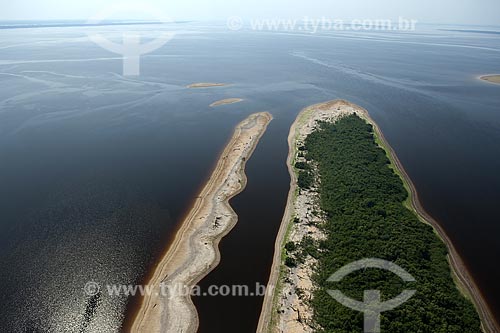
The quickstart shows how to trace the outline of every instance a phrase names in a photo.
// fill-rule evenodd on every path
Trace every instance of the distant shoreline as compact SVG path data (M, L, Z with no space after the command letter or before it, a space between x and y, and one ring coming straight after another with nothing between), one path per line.
M54 21L50 20L44 21L20 21L14 20L16 21L0 21L0 30L19 29L27 29L50 28L58 28L81 27L93 27L116 26L124 26L147 25L162 25L169 24L164 22L158 21L130 21L132 20L124 21L104 21L101 23L89 23L85 21L75 20L70 20L64 21L58 20ZM175 23L182 23L180 22L172 22Z
M500 328L479 289L472 278L468 270L451 241L439 223L427 213L421 204L415 186L406 172L394 151L385 138L381 130L365 109L349 102L342 100L336 100L313 105L305 108L299 114L291 127L288 139L289 149L287 164L291 178L290 189L285 212L275 244L275 252L268 287L275 292L265 296L257 332L262 333L274 332L273 318L276 314L276 298L278 297L282 263L282 253L295 207L295 194L298 189L297 179L293 165L297 147L296 143L299 136L300 129L314 120L314 114L318 111L338 112L341 106L348 106L356 110L356 113L373 126L379 145L387 152L392 163L396 169L409 193L410 199L410 209L414 211L420 220L424 223L431 225L447 247L449 261L457 286L468 297L472 300L480 317L483 330L488 333L500 332Z
M144 296L141 305L132 322L129 332L196 332L199 324L198 315L190 296L184 291L194 286L219 264L220 258L218 247L219 242L233 228L237 221L237 216L229 204L229 200L241 192L246 186L245 164L251 156L272 118L268 112L254 113L237 125L233 135L220 157L214 170L179 229L170 247L158 264L147 285L154 288L154 292ZM167 295L162 295L165 289L169 291ZM174 289L179 287L183 289Z
M484 75L479 77L480 80L485 81L490 83L499 84L500 84L500 74L492 74L490 75Z

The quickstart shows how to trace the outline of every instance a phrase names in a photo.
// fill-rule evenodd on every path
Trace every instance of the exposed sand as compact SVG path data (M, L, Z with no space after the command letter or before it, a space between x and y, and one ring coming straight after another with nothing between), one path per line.
M315 263L311 257L307 258L304 264L291 269L283 265L281 254L285 243L289 241L299 242L304 236L308 235L315 239L324 237L317 227L322 221L322 217L312 214L313 210L320 211L317 201L318 197L314 188L306 191L298 190L296 173L293 166L297 160L298 147L303 145L305 138L316 129L319 121L334 122L342 116L355 113L363 117L363 111L352 106L347 102L338 100L311 106L306 108L300 112L290 130L288 139L289 149L287 164L291 179L289 194L285 211L275 245L275 252L268 289L277 291L273 295L266 293L257 332L271 332L302 333L314 331L311 326L312 310L305 300L310 299L313 289L313 285L311 277ZM297 288L301 290L304 295L301 299L296 293ZM300 219L299 223L292 222L296 216Z
M191 210L183 222L170 248L158 265L148 285L154 287L154 291L151 295L145 296L131 328L131 332L146 332L150 333L167 332L181 332L185 333L196 332L198 325L198 316L189 294L177 293L161 293L160 282L164 285L163 290L181 290L174 287L191 287L195 285L219 264L220 257L218 246L220 239L230 232L237 221L237 216L227 202L246 187L246 177L244 171L246 162L251 155L272 118L270 114L266 112L251 115L237 126L232 138L225 148L209 180L197 198Z
M296 175L293 165L297 157L298 147L303 144L305 137L315 129L318 121L334 121L343 115L355 113L374 126L375 132L383 147L387 151L392 162L409 190L411 199L411 209L415 211L422 222L432 225L437 233L448 247L450 264L460 286L472 300L480 315L484 332L491 333L500 332L498 325L464 264L450 240L440 225L423 208L419 201L415 187L377 125L365 109L343 100L336 100L307 107L301 111L291 128L288 139L289 144L288 167L291 178L290 190L285 212L277 238L275 246L275 253L268 287L275 291L274 296L266 293L257 331L258 333L277 332L309 332L313 329L309 326L312 311L304 299L310 298L310 293L313 288L310 277L313 269L307 266L314 265L313 261L307 259L304 265L300 265L294 269L287 268L282 262L282 251L285 243L291 239L295 241L300 234L300 228L304 227L292 221L295 216L304 218L308 208L300 202L304 200L312 200L311 206L316 209L314 189L299 194ZM289 295L297 287L305 291L305 295L301 299L295 295ZM309 235L316 239L322 237L321 233L313 233Z
M238 103L243 101L243 99L239 98L228 98L230 99L225 99L217 101L211 104L210 103L210 107L216 107L218 106L231 104Z
M500 75L485 75L480 77L481 80L486 81L492 83L500 84Z
M201 88L218 87L225 86L228 84L222 83L195 83L188 85L187 88Z

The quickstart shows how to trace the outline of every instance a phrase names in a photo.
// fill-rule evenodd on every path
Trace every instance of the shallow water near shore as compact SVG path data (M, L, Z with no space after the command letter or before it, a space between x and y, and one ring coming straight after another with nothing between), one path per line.
M302 107L340 97L366 108L381 127L416 186L425 208L443 225L498 317L500 317L500 269L495 265L500 254L500 223L497 211L500 194L500 87L476 79L478 75L500 72L500 38L495 34L481 34L462 31L442 31L438 26L422 26L415 33L349 32L306 34L227 31L223 26L188 23L176 25L177 36L160 50L141 58L141 77L121 77L121 60L87 40L85 27L0 30L0 256L0 331L118 332L130 298L104 295L97 299L85 295L83 289L88 280L102 284L139 284L162 252L208 176L236 124L250 114L259 111L270 111L275 117L247 165L248 187L230 202L240 218L236 227L221 243L221 264L200 285L251 285L267 283L275 242L288 191L289 178L286 164L288 129ZM262 299L258 297L199 297L194 300L200 312L200 332L255 332ZM184 86L196 82L226 82L230 86L188 90ZM241 103L210 108L210 103L227 98L244 98ZM91 28L120 33L127 26ZM133 28L147 31L151 26Z

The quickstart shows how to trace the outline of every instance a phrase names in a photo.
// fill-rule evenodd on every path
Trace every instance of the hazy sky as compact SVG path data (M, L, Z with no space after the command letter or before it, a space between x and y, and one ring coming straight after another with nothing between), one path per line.
M199 20L224 19L230 16L241 16L245 18L301 18L307 16L318 18L324 16L334 19L394 19L400 16L426 23L450 23L500 25L500 0L244 0L148 0L143 0L136 3L147 3L163 12L174 20ZM115 0L0 0L0 20L45 19L87 19L111 4L121 3ZM120 18L131 18L144 19L144 17L132 13Z

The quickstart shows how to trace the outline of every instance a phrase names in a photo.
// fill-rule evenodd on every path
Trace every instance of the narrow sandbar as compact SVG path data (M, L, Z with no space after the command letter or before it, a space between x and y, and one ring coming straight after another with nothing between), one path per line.
M233 228L237 221L237 216L227 201L242 191L246 185L246 177L244 171L246 162L250 157L272 118L270 114L266 112L251 115L237 126L231 139L225 148L211 176L196 200L189 213L182 223L170 248L160 261L147 285L153 291L144 297L141 306L132 323L131 332L148 332L152 333L165 332L196 332L198 327L198 316L189 294L184 292L195 285L219 264L220 258L218 247L219 241Z
M218 87L227 86L227 84L223 83L195 83L188 85L187 88L203 88Z
M230 99L225 99L217 101L211 104L210 103L210 107L215 107L223 105L233 104L238 103L243 101L243 99L239 98L228 98Z
M296 172L293 167L299 146L304 140L317 126L318 122L322 121L331 122L343 115L355 113L372 125L380 146L385 149L397 172L401 177L410 195L408 205L417 215L422 222L430 224L447 246L449 255L448 259L459 288L472 300L480 316L483 330L487 332L500 332L498 324L474 281L451 241L438 222L427 213L421 204L415 187L392 148L388 143L380 129L365 109L343 100L336 100L314 105L302 110L291 127L288 139L289 149L287 164L291 179L289 194L285 211L275 245L275 253L268 286L269 291L274 289L274 293L266 293L258 326L257 332L261 333L276 332L311 332L311 327L307 326L307 319L312 316L311 309L298 303L280 284L283 271L282 255L284 246L288 239L294 232L293 228L297 228L292 221L294 216L300 215L300 210ZM308 270L304 269L298 277L302 284L307 285L310 278ZM300 320L291 316L294 314L283 309L283 299L287 307L300 310ZM293 276L286 278L294 280Z
M491 83L500 84L500 75L485 75L480 77L481 80L486 81Z

